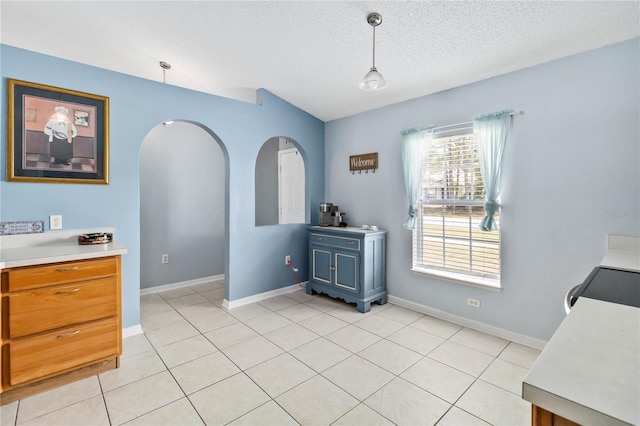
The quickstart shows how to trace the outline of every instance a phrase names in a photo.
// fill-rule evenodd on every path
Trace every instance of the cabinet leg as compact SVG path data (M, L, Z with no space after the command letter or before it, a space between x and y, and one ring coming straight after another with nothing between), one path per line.
M366 313L370 311L371 306L371 302L362 302L358 301L357 303L356 301L357 307L357 311L362 313Z
M311 295L313 295L313 290L307 283L306 290L306 294Z
M387 302L387 296L386 294L382 296L379 300L379 304L382 305L386 304Z

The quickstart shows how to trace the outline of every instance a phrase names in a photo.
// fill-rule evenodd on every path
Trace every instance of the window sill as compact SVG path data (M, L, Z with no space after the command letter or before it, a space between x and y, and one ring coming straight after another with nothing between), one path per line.
M455 283L484 289L497 292L501 292L502 288L499 280L495 279L476 277L444 271L429 269L411 269L411 272L417 275L437 278Z

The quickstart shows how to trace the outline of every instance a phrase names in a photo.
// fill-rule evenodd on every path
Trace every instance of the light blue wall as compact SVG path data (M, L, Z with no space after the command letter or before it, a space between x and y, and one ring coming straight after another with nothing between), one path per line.
M0 220L5 221L36 219L44 220L51 214L62 214L65 230L98 227L114 227L116 239L128 248L128 254L123 257L123 326L128 327L139 323L140 232L139 161L140 145L150 130L163 121L181 119L200 123L213 132L222 143L228 163L227 223L228 241L226 267L226 294L230 301L295 283L290 270L283 265L283 257L289 253L300 270L300 279L306 279L308 272L306 232L303 225L255 227L254 202L254 165L260 146L272 136L285 136L298 141L308 167L308 198L311 206L319 204L324 199L324 123L264 90L258 91L258 105L249 104L133 77L7 46L0 45L2 87L0 108L2 143L0 150L0 193L1 197ZM91 185L47 184L6 182L6 77L103 95L110 97L110 184L105 186ZM311 209L311 221L317 221L317 209Z
M327 123L326 128L326 201L341 205L351 225L376 224L388 230L387 281L389 294L437 309L535 338L549 339L563 318L563 298L566 291L583 280L605 254L607 234L640 235L640 111L639 107L640 39L635 39L458 88ZM468 121L476 114L495 111L505 108L524 110L524 115L515 116L513 143L509 146L502 215L502 292L498 293L415 275L410 272L411 233L401 228L408 207L402 179L400 153L401 129L429 124L444 125ZM380 168L375 174L350 175L347 165L348 155L378 151ZM483 306L479 309L465 305L468 297L480 299ZM620 216L609 216L608 211L627 212Z

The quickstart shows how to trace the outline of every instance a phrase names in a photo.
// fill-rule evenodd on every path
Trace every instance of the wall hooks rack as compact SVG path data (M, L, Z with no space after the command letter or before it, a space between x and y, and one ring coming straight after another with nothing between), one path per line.
M367 154L354 155L349 157L349 167L352 174L355 174L356 170L360 174L362 174L363 169L367 175L370 169L374 174L378 166L378 153L369 153Z

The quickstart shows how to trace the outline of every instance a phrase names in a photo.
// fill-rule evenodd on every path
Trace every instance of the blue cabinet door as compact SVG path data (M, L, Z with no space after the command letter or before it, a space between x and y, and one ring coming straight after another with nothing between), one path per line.
M348 290L358 294L359 291L359 279L360 259L360 255L356 252L338 251L334 251L335 282L335 286L344 290Z
M333 281L331 275L332 271L331 261L332 255L332 251L315 246L312 246L311 250L312 252L312 279L329 284Z

